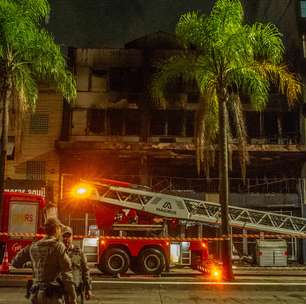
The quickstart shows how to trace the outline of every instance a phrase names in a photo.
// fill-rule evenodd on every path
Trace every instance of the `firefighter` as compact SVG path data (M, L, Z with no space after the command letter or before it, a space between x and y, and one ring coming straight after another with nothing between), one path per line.
M32 304L62 304L64 300L64 294L68 301L69 304L77 304L76 298L76 294L73 279L72 267L70 259L66 253L66 249L63 243L59 241L61 234L61 222L56 218L48 218L45 224L46 237L26 247L20 251L12 261L12 265L17 268L21 268L26 262L31 261L33 269L33 284L31 288L31 292L30 299Z
M92 290L90 274L89 268L87 264L87 259L80 247L75 245L72 243L73 237L73 233L71 227L65 226L62 232L63 242L66 247L69 258L70 257L72 264L73 277L76 288L77 295L79 303L84 303L84 298L89 301L92 296Z

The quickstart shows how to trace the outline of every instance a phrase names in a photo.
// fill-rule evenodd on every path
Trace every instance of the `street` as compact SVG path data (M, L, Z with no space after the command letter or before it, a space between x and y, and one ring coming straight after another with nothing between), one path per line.
M94 298L88 303L99 304L132 304L136 303L155 304L177 304L221 303L232 304L243 303L251 304L256 303L271 304L275 303L279 304L283 303L298 304L306 304L306 281L304 277L256 277L250 277L243 279L238 278L235 282L228 284L216 284L198 279L176 278L143 278L112 279L94 279ZM30 303L24 298L25 290L23 287L6 287L2 284L1 290L0 303L10 304L17 303Z

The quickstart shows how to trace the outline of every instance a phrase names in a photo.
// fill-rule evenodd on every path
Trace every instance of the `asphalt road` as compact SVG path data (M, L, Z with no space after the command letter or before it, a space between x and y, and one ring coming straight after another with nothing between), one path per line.
M109 281L107 280L99 280L94 282L94 298L88 303L97 304L178 304L203 304L207 303L212 304L224 303L229 304L251 304L255 303L270 304L281 304L285 303L296 304L306 304L306 281L285 280L281 280L273 281L266 280L262 282L259 280L254 281L248 280L244 282L235 282L229 285L223 284L216 285L206 282L195 280L190 281L176 280L147 280L122 280ZM0 304L30 303L24 297L24 288L18 287L0 287Z

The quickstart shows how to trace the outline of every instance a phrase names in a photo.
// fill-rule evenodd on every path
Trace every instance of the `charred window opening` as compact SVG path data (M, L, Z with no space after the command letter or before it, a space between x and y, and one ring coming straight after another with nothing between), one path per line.
M89 109L88 114L88 128L90 132L97 134L105 134L106 132L105 124L106 120L106 111L101 109Z
M194 136L195 126L195 112L191 111L187 111L186 113L185 111L186 119L186 124L185 135L188 137L192 137Z
M126 70L122 68L111 68L109 74L109 84L110 90L115 91L124 91L125 89Z
M143 87L144 87L142 74L140 69L131 68L133 69L129 69L126 74L126 84L127 92L135 93L140 92L142 91Z
M110 90L131 93L137 93L142 91L144 86L143 81L142 73L140 69L132 68L111 68L109 74L109 86Z
M168 136L181 136L194 137L194 120L195 120L193 111L173 110L169 110L167 111L154 111L152 115L151 124L151 135Z
M188 93L188 103L198 103L200 97L200 93L198 92L190 92L192 93Z
M277 137L278 133L277 117L277 113L275 112L265 112L264 115L264 136L272 139Z
M297 112L287 112L283 114L282 119L282 134L285 142L292 143L290 142L298 143L299 141L299 116Z
M165 131L166 121L166 115L165 111L153 111L151 121L151 132L150 130L151 135L166 135Z
M182 134L183 127L185 124L184 119L184 112L180 110L171 110L167 112L168 132L167 136L168 135L177 136L181 136Z
M245 112L245 120L247 132L249 138L258 138L261 136L260 127L260 113L258 112L249 111Z
M297 133L298 131L299 120L298 113L296 112L285 112L282 118L283 132L284 135L289 134Z
M122 110L116 109L112 109L108 111L109 118L110 134L111 135L123 135L124 133L124 128L125 124L124 123L124 115Z
M200 96L200 92L197 83L194 81L190 81L190 82L186 84L186 90L188 98L187 99L188 103L198 103Z
M141 119L139 110L136 110L130 109L126 111L125 116L126 135L139 135L140 133L140 131Z

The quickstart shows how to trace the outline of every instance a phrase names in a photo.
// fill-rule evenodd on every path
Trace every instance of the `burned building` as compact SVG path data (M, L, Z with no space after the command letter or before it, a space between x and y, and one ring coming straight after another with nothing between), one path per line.
M36 184L52 184L54 199L59 205L61 218L68 223L65 206L67 195L73 182L79 178L113 178L150 186L157 191L171 192L218 202L218 182L217 165L208 178L203 174L199 176L196 169L194 138L195 118L199 95L196 88L183 88L179 85L174 89L177 93L172 103L165 109L152 104L148 92L148 85L155 70L154 64L157 60L168 57L180 51L180 46L172 33L178 16L186 11L193 9L208 13L210 8L203 0L183 1L177 8L173 1L158 1L164 4L154 11L155 17L162 11L164 15L172 14L170 20L164 19L155 23L146 23L145 18L153 6L149 2L129 1L129 14L124 18L112 18L109 24L104 23L111 17L111 7L118 1L101 1L96 5L74 0L61 3L50 1L52 10L48 27L54 34L56 39L64 48L69 46L68 59L77 79L77 100L70 104L63 100L49 88L42 88L36 113L28 114L22 138L21 154L14 156L14 143L8 161L7 176L14 189L22 188L22 180L32 180ZM248 134L248 149L251 160L247 172L246 181L242 180L234 140L232 167L230 174L230 202L239 206L285 213L305 217L305 179L306 171L305 120L304 97L294 108L288 108L285 98L271 90L270 101L265 111L255 112L245 99L244 110ZM287 52L286 59L290 69L305 77L305 61L306 1L250 0L242 1L246 9L247 22L274 22L283 34ZM289 256L293 261L303 256L296 239L290 239ZM76 212L75 221L81 228L80 233L84 233L84 220L89 225L91 220ZM10 138L13 143L14 135L13 131ZM245 253L248 247L244 244ZM124 41L130 41L123 46Z
M62 135L56 146L59 152L61 173L64 187L69 184L69 179L86 178L91 179L112 178L149 186L156 190L177 193L214 201L218 201L218 169L217 162L209 177L197 174L194 141L195 117L197 111L199 94L196 88L183 88L178 85L173 89L176 93L172 101L165 109L151 103L149 91L150 80L155 71L155 62L181 51L175 36L161 31L129 42L121 49L70 49L70 57L77 77L78 97L74 104L65 103L64 107ZM257 112L252 109L246 98L243 105L248 133L248 149L251 160L247 170L246 180L242 180L234 137L232 144L233 153L230 177L230 202L238 206L285 213L298 216L302 215L303 171L305 158L304 131L304 118L301 103L289 109L285 97L271 91L269 102L265 111ZM297 259L297 241L292 239L290 245L290 258Z

